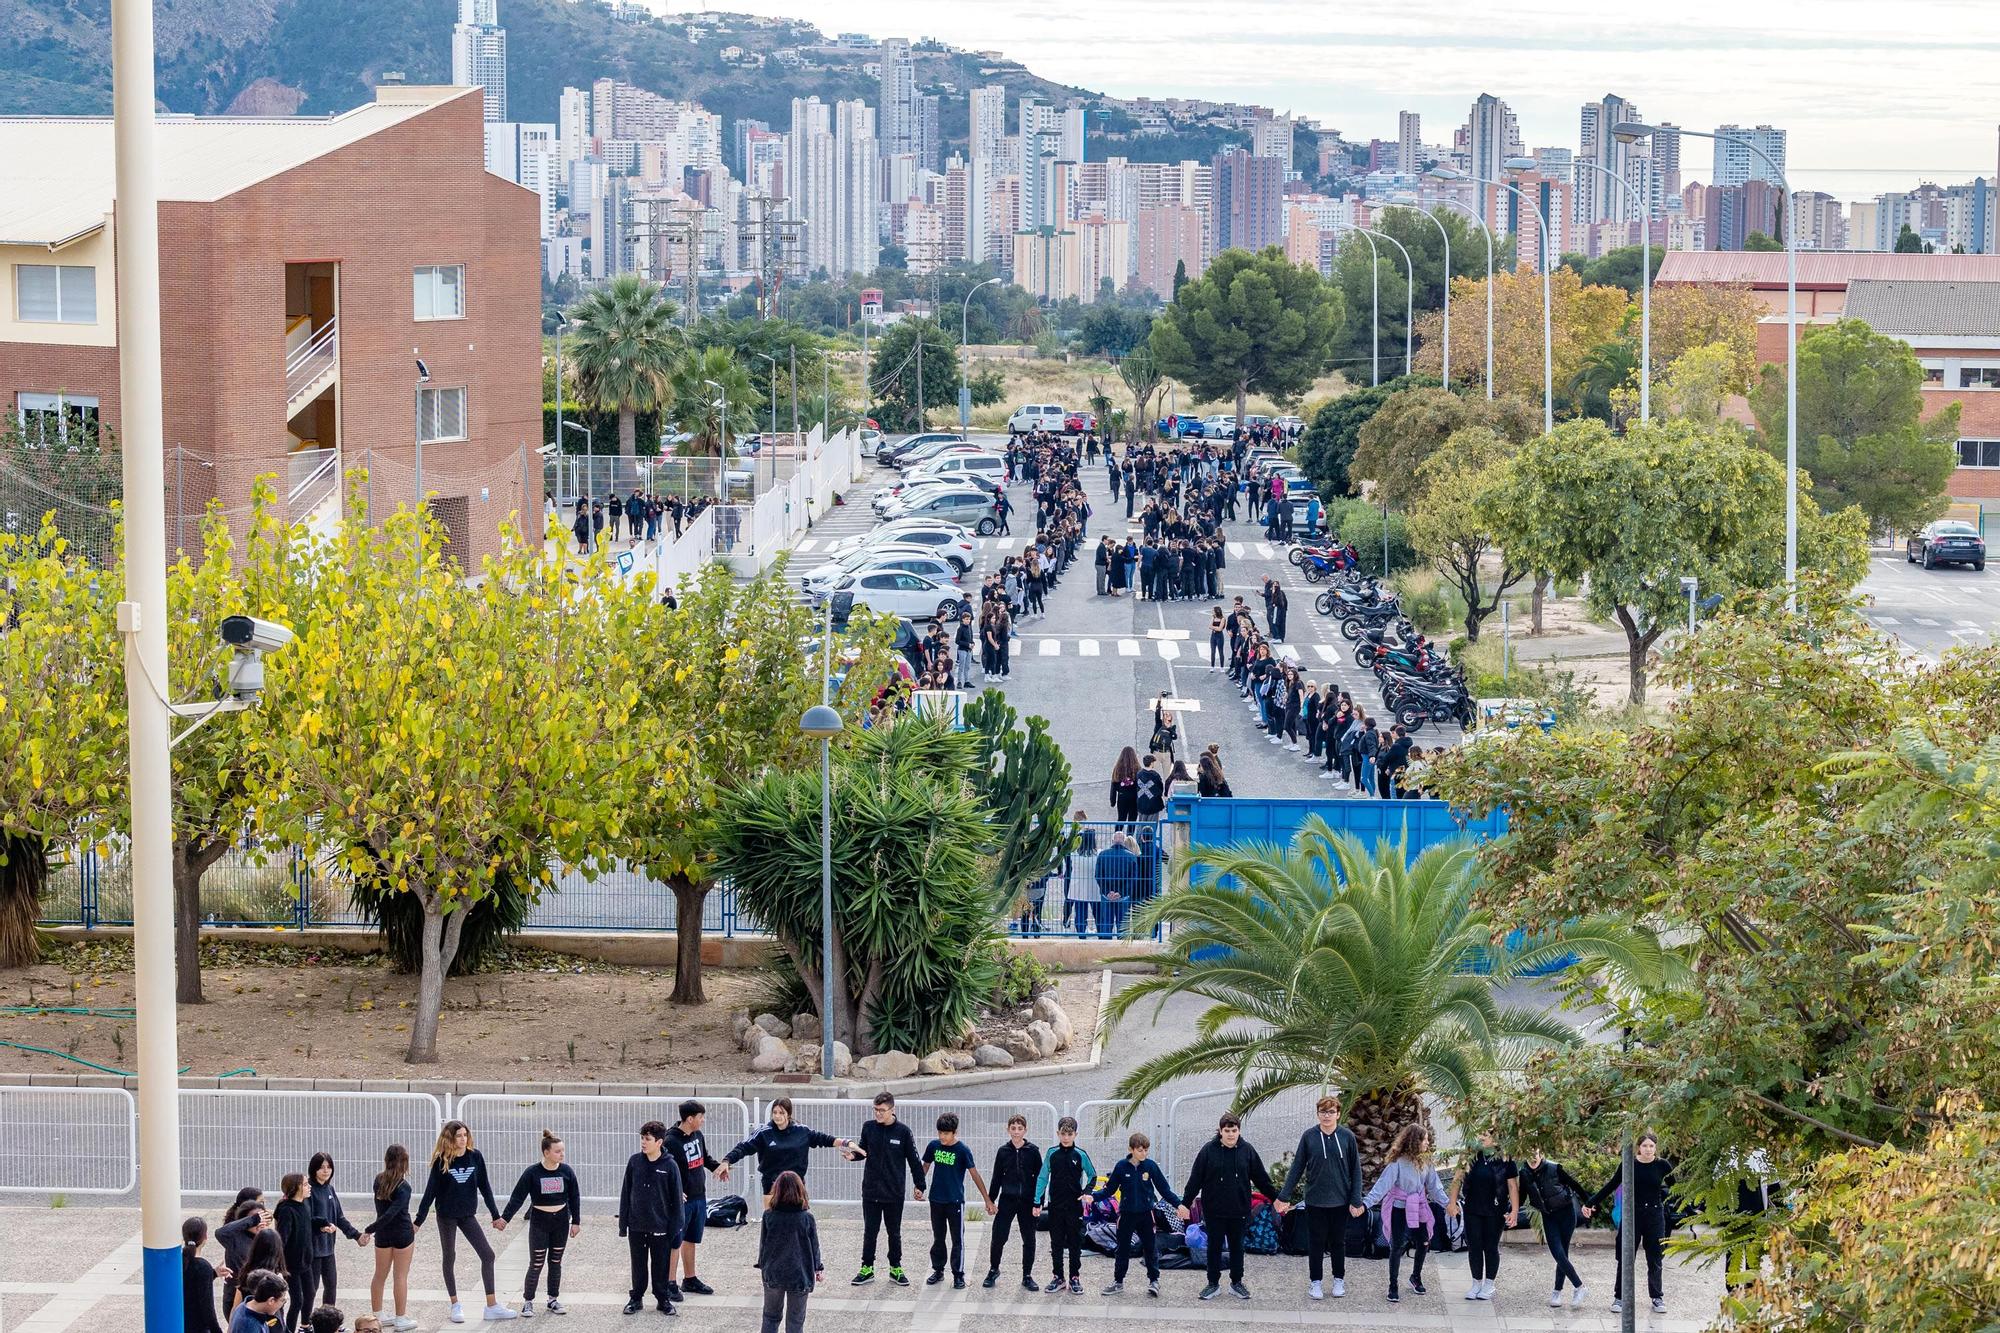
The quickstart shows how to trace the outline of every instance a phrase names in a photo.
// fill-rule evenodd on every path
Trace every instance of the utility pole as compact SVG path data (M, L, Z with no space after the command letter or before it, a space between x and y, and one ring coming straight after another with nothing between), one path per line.
M920 319L913 325L916 336L915 356L916 362L916 397L919 416L917 429L919 433L926 432L928 427L926 406L924 398L923 376L925 332Z

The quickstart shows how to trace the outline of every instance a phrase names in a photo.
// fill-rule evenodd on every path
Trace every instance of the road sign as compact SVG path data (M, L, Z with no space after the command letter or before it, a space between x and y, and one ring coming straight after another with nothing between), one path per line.
M616 565L620 575L630 575L635 567L635 559L633 554L630 550L617 553Z

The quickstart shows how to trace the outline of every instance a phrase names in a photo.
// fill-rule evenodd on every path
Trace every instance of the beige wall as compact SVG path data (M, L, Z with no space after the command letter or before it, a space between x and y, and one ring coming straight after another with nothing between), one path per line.
M5 344L16 343L68 346L115 346L116 337L114 247L109 223L99 231L54 252L43 246L0 245L0 359L7 355ZM42 265L91 266L96 269L97 319L95 324L23 322L16 318L17 305L14 267L19 264Z

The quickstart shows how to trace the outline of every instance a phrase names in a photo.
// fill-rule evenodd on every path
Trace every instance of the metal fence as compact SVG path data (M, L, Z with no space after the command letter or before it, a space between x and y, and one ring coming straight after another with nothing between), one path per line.
M0 1086L0 1192L31 1192L57 1194L125 1194L137 1185L136 1107L132 1094L121 1088L49 1088Z
M1163 826L1156 821L1120 823L1104 821L1071 824L1076 848L1045 876L1029 885L1010 908L1007 926L1010 935L1019 938L1123 938L1129 935L1132 911L1158 895L1164 883ZM1125 835L1134 857L1128 861L1102 859L1120 833ZM1157 928L1149 937L1159 939ZM1107 896L1115 889L1118 899Z
M325 1151L346 1168L349 1188L374 1177L389 1143L403 1143L410 1155L413 1173L421 1174L444 1117L439 1099L424 1093L286 1091L262 1089L181 1089L180 1094L180 1142L183 1192L190 1195L232 1197L245 1184L257 1184L270 1191L286 1173L305 1171L312 1153Z
M456 1098L453 1116L467 1122L494 1169L511 1171L514 1163L529 1164L539 1156L540 1134L545 1127L563 1138L566 1163L576 1172L583 1198L592 1202L616 1202L620 1195L625 1165L637 1147L637 1128L651 1119L670 1125L677 1122L680 1098L626 1096L470 1094ZM701 1097L706 1114L703 1131L710 1150L718 1158L750 1134L752 1111L739 1099ZM733 1175L731 1185L713 1187L710 1193L741 1193L756 1210L762 1192ZM496 1191L512 1182L495 1179Z
M1128 1153L1130 1135L1135 1132L1144 1132L1152 1143L1152 1154L1166 1172L1171 1170L1166 1153L1166 1134L1155 1103L1142 1103L1128 1124L1123 1117L1134 1104L1127 1099L1089 1100L1078 1104L1069 1112L1078 1122L1078 1145L1082 1147L1100 1174L1107 1174Z
M899 1100L896 1106L897 1116L920 1146L935 1136L935 1118L946 1111L959 1115L959 1137L980 1160L990 1160L991 1153L1007 1139L1006 1120L1016 1113L1028 1119L1028 1137L1044 1146L1054 1143L1059 1112L1052 1103L961 1100ZM794 1099L794 1121L839 1138L856 1138L873 1116L869 1099ZM838 1154L829 1154L816 1163L808 1181L814 1204L859 1204L865 1163L847 1160ZM746 1180L746 1195L755 1182Z
M1216 1136L1219 1116L1235 1107L1236 1089L1224 1088L1177 1095L1168 1105L1165 1113L1167 1170L1174 1179L1185 1175L1201 1147ZM1314 1123L1314 1107L1324 1089L1314 1086L1288 1089L1241 1117L1243 1139L1255 1146L1267 1167L1292 1151L1305 1128Z

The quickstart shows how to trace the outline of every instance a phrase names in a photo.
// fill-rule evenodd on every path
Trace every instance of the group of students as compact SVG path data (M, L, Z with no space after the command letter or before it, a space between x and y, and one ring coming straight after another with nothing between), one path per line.
M636 489L622 501L615 493L606 498L579 497L575 502L570 528L579 554L587 554L598 545L608 527L611 544L619 542L622 519L626 540L635 544L656 542L670 523L675 540L680 536L684 525L717 501L712 497L647 496Z

